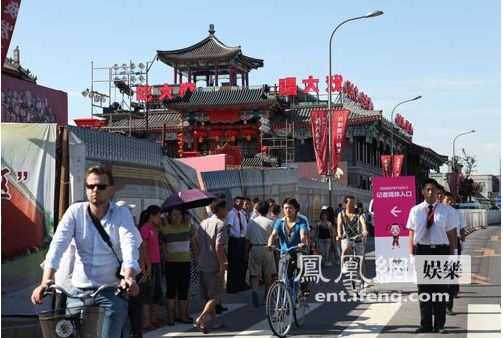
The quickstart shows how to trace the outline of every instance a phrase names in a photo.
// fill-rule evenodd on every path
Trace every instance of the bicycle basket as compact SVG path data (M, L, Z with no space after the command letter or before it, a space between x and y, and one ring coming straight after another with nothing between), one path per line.
M104 309L96 306L86 306L82 307L63 310L53 310L41 312L39 315L39 319L43 338L73 338L77 337L86 338L95 338L101 336L104 316Z

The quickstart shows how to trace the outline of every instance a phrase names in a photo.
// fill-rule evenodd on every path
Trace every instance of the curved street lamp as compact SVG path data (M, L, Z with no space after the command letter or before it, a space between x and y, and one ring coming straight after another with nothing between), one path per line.
M329 68L328 91L328 133L329 143L328 151L329 156L328 157L330 162L328 167L328 171L329 195L329 205L332 205L332 178L333 174L331 168L331 164L333 156L332 141L332 130L331 126L332 116L332 88L331 84L332 76L332 41L336 31L343 25L348 22L357 20L370 18L379 16L385 13L379 10L376 10L366 15L362 16L355 17L347 19L338 24L332 32L330 36L329 43Z
M410 102L415 101L422 98L422 96L417 96L413 98L399 102L392 110L391 115L391 122L393 125L394 126L394 122L393 119L395 110L402 104ZM391 154L393 157L394 153L394 127L392 129L391 136Z
M455 143L458 137L459 138L461 136L471 134L476 132L475 130L471 130L469 131L468 131L461 133L454 137L453 141L453 145L452 150L453 148L452 155L452 172L456 171L455 170Z

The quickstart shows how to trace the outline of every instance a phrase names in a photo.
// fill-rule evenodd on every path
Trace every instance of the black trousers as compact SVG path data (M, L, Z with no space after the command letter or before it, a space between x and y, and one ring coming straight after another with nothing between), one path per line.
M459 285L457 284L450 284L448 290L449 288L449 300L447 306L448 309L452 310L453 308L454 302L454 298L458 295L459 291ZM461 255L461 241L459 237L458 239L458 246L457 244L458 251L458 255Z
M136 337L142 337L143 329L143 302L142 295L140 294L134 297L129 297L128 314L131 326L131 333Z
M446 316L446 310L447 302L441 297L432 298L434 293L448 293L448 285L426 284L418 284L418 295L427 294L429 299L426 301L421 301L421 296L419 297L419 301L421 321L420 322L422 327L429 330L436 329L440 329L445 326ZM438 245L434 248L418 244L416 247L415 255L449 255L449 245Z
M245 281L246 271L245 248L245 238L230 237L228 243L228 265L227 288L227 292L236 292L244 290L246 287Z

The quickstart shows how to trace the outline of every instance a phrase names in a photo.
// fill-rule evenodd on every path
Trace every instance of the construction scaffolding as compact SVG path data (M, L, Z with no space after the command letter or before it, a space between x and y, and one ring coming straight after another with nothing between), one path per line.
M294 122L285 121L276 125L273 131L269 134L263 134L261 139L262 149L266 149L266 153L269 158L276 159L280 167L288 167L291 163L295 162L295 135Z

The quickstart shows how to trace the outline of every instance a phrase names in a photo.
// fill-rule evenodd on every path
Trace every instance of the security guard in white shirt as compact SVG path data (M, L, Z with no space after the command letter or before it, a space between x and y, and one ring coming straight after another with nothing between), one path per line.
M409 255L446 255L453 254L456 247L457 238L456 229L456 221L453 219L452 214L444 204L438 203L437 198L438 185L436 181L428 178L422 185L423 202L413 207L410 211L406 227L409 229ZM447 293L447 285L436 285L418 284L418 294L428 294L429 301L421 301L422 297L418 297L419 301L421 317L420 327L416 331L416 333L436 332L447 333L444 328L446 315L446 303L444 299L433 299L432 295L435 293Z

